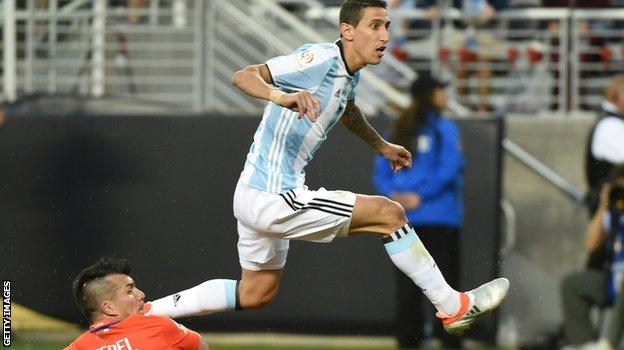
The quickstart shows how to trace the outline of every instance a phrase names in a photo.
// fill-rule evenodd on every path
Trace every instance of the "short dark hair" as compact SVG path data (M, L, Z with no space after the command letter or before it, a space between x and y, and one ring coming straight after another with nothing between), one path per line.
M356 27L362 17L362 11L366 8L371 7L375 7L386 8L386 2L381 0L346 0L342 3L339 17L340 23L338 24L346 23Z
M98 309L101 297L105 295L110 296L114 291L114 286L104 279L107 275L120 274L129 275L131 270L130 263L124 259L106 257L100 259L92 265L82 270L74 280L72 284L75 301L82 314L91 322L94 314Z

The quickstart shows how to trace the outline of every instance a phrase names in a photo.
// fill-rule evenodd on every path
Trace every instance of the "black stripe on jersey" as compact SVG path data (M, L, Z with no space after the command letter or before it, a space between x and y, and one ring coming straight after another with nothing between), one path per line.
M315 200L329 203L343 206L351 209L355 206L352 205L339 202L322 198L315 198L311 200Z

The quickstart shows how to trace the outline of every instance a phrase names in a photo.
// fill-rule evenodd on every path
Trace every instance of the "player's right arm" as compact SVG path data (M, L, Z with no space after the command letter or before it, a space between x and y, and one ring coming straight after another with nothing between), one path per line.
M368 122L353 100L348 100L345 110L340 120L342 124L354 134L367 143L370 147L389 161L394 172L398 171L404 167L411 167L412 158L411 153L401 146L385 141Z
M257 64L248 66L236 72L233 77L232 84L246 94L252 97L269 101L299 113L299 116L308 115L311 121L316 121L320 110L320 101L307 90L303 90L291 93L286 93L276 89L270 72L266 64Z

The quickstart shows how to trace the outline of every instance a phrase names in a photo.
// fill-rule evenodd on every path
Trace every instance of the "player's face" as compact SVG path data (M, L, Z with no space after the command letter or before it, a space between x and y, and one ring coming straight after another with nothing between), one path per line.
M143 307L145 294L135 286L134 282L130 276L121 274L114 274L106 277L107 280L115 285L115 290L114 299L109 301L112 312L116 317L122 319L127 317L130 315L139 313Z
M448 104L448 101L446 91L442 88L435 88L432 92L431 98L431 102L434 107L439 110L443 110L447 108Z
M389 38L389 29L390 21L386 9L378 7L367 7L362 12L362 18L353 30L353 47L364 64L379 64L384 54Z

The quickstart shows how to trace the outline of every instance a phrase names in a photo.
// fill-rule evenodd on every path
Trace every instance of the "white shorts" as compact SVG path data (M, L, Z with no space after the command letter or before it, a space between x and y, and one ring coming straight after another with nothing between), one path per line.
M354 193L346 191L328 191L324 188L314 191L303 188L294 189L282 194L276 194L258 190L239 181L234 196L234 214L238 221L238 231L239 235L238 248L240 264L244 268L250 270L265 270L280 269L285 266L289 244L289 240L294 239L315 242L330 242L336 237L343 237L347 236L356 197Z

